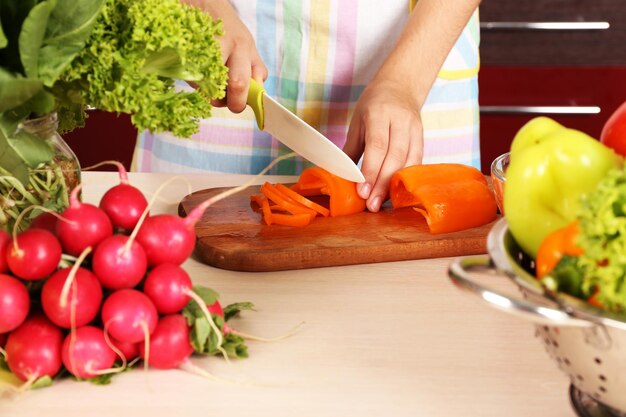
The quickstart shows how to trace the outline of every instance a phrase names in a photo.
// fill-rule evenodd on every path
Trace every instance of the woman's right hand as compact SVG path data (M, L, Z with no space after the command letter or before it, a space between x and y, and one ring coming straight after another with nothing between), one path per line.
M218 107L226 107L233 112L238 113L242 112L246 106L247 96L251 77L261 83L268 77L268 71L257 50L254 39L248 29L238 16L237 12L228 0L181 0L182 2L201 9L211 16L215 20L222 20L224 35L219 38L223 58L228 70L228 80L225 99L215 100L211 103Z

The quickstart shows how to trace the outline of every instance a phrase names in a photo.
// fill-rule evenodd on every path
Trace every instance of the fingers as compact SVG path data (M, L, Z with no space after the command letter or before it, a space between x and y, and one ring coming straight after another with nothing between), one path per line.
M351 121L348 129L347 138L345 143L343 147L343 151L353 160L356 165L363 154L364 148L364 143L361 139L361 124L359 118L355 116Z
M367 199L367 207L369 211L377 212L387 197L391 178L396 171L407 166L421 163L423 152L423 144L421 123L417 115L397 113L392 117L381 114L373 118L364 118L358 130L365 132L361 141L349 136L347 152L358 152L358 144L363 142L365 149L363 156L362 171L367 182L357 185L357 191L361 197Z
M263 83L267 79L268 75L268 70L266 66L260 57L256 55L255 59L252 60L252 78L258 82Z
M367 206L370 211L378 211L383 201L384 196L380 195L382 186L381 184L382 178L378 179L382 172L389 147L390 131L390 126L388 118L384 117L370 117L366 116L363 121L363 126L362 126L365 148L363 156L362 169L366 182L357 187L357 191L361 197L367 199Z
M227 63L229 70L229 77L226 92L226 99L229 110L235 113L240 113L246 108L247 95L251 77L252 75L251 60L250 56L247 52L236 50L229 57Z

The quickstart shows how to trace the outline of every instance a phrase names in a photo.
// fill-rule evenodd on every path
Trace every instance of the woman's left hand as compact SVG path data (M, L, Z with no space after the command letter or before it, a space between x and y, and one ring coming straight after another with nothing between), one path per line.
M364 91L358 101L350 124L346 143L343 149L356 163L363 155L362 170L366 182L357 185L357 191L362 198L367 199L367 209L376 213L387 197L391 177L398 170L404 167L421 163L423 155L423 128L418 103L415 97L406 86L394 80L379 80L375 78Z

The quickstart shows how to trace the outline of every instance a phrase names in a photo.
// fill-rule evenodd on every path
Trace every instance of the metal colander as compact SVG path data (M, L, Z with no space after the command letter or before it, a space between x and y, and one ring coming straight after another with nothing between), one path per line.
M527 270L533 267L532 262L519 247L509 232L505 219L500 219L490 232L487 241L488 255L459 258L453 261L448 270L449 277L457 287L477 296L491 306L505 312L526 318L536 324L536 333L545 346L547 352L561 370L570 377L572 385L582 393L610 408L614 415L626 415L626 328L626 317L607 313L571 296L547 292ZM477 281L477 277L471 273L480 270L507 277L513 280L522 293L522 298L517 298L486 287Z

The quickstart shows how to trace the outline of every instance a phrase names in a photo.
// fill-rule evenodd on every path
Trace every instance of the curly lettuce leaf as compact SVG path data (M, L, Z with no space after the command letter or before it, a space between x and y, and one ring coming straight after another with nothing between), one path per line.
M578 267L585 272L582 283L582 292L588 296L598 290L598 300L606 309L617 312L626 312L626 169L617 169L610 172L598 185L595 191L583 199L579 216L580 226L580 234L577 241L578 245L584 250L584 254L578 258Z
M130 114L132 123L139 129L147 129L151 131L172 131L176 136L188 137L197 132L200 119L211 117L211 99L223 97L227 79L227 70L223 62L217 38L222 33L221 24L199 9L181 3L177 0L107 0L86 46L72 63L71 67L62 74L58 88L68 88L79 85L80 101L106 111ZM176 79L194 81L198 86L197 91L189 92L175 90ZM75 101L60 103L61 107L75 105Z

